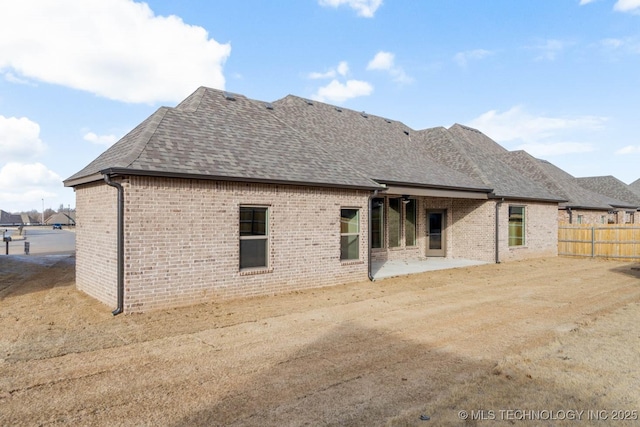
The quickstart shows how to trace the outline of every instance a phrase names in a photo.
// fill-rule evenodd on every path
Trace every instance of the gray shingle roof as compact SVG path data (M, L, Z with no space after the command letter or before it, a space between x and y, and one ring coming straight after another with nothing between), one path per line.
M305 99L290 95L273 103L275 115L288 124L324 146L330 151L346 161L361 172L381 183L409 183L415 185L448 188L490 190L484 183L437 162L420 149L421 142L417 132L402 123L380 117Z
M238 95L229 100L222 91L205 88L200 88L175 108L161 108L86 167L65 181L65 185L74 185L81 178L96 174L105 169L116 169L121 172L217 178L222 179L248 180L366 188L379 188L379 185L327 149L321 142L310 138L282 121L261 102Z
M554 189L557 189L567 201L559 205L561 206L575 208L579 208L601 210L608 210L614 207L631 207L629 203L609 197L605 195L599 194L584 188L579 185L577 179L570 174L549 162L545 160L536 159L540 172L545 174L548 178L543 181L548 183L550 180ZM534 167L529 165L520 169L523 173L530 176Z
M639 179L629 184L629 188L635 193L639 195L640 195L640 179Z
M447 130L441 127L423 130L418 132L421 138L423 150L439 162L448 165L456 170L481 181L486 185L492 188L495 197L518 198L555 201L563 201L562 197L534 180L525 177L502 160L502 156L509 152L501 146L476 129L456 124Z
M640 207L640 196L631 190L628 185L613 176L583 177L577 178L577 183L582 187L594 192L608 196L636 206L636 207Z

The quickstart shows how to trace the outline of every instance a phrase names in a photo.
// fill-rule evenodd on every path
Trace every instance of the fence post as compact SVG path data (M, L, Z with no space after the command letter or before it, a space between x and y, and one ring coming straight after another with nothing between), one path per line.
M591 245L592 243L592 251L591 249L592 254L591 255L593 259L595 256L595 226L592 226L592 237L591 241L592 239Z

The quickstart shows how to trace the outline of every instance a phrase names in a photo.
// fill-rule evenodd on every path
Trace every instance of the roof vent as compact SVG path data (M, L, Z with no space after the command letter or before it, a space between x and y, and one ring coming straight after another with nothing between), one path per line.
M311 100L307 99L305 100L308 106L309 105L314 105L314 104Z
M272 104L268 102L265 102L264 104L266 108L266 109L271 110L275 109L274 108Z
M225 99L233 101L236 99L234 94L225 91L224 94Z
M405 135L409 135L409 132L406 130L403 131Z
M341 108L336 106L335 109L337 112L342 112L342 109Z
M387 119L384 120L388 123L392 123L391 120Z
M368 115L364 112L366 111L362 111L361 114L362 117L367 118L368 118Z

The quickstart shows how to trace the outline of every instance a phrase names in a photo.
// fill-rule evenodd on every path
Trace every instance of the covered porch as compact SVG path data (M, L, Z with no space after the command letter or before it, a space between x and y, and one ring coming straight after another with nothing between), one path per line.
M487 262L474 260L445 258L434 257L433 258L410 260L399 260L373 261L371 265L373 279L376 280L393 277L419 273L437 270L459 268L487 264Z

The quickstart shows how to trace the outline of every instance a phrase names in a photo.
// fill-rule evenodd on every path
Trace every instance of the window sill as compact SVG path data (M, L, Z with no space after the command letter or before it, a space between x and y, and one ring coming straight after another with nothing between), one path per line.
M524 245L522 246L509 246L509 250L513 250L528 249L528 247Z
M344 266L353 265L364 264L364 261L360 260L341 260L341 265Z
M256 268L251 268L243 269L239 271L240 276L245 276L262 274L271 273L273 272L273 268L261 267L254 267Z

